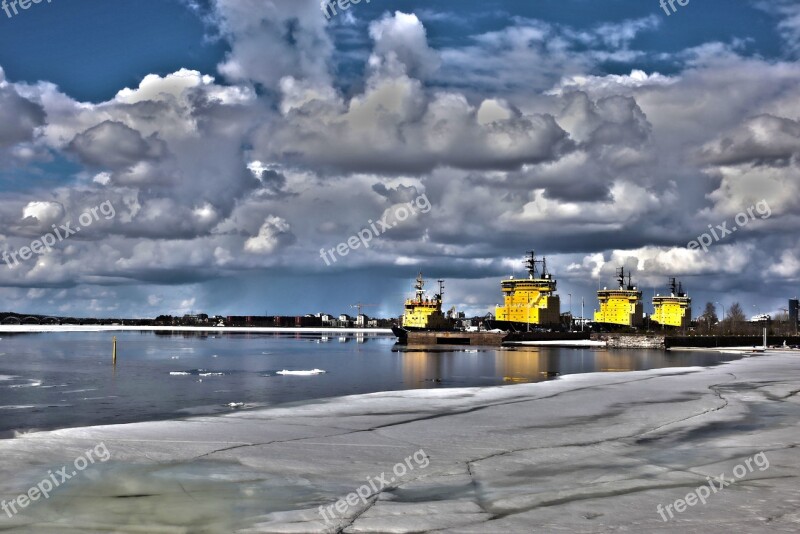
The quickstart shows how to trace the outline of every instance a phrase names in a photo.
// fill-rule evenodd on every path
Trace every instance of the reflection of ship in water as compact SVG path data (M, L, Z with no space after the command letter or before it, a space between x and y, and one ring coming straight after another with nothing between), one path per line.
M600 373L637 371L657 368L684 367L701 364L711 365L737 358L719 354L700 354L688 353L677 355L670 355L659 350L568 349L545 347L516 347L512 349L484 348L480 349L460 348L429 347L420 349L398 348L392 350L402 360L396 363L402 370L402 389L413 389L507 384L548 381L567 375L596 372Z
M523 350L519 351L508 351L504 353L502 357L495 358L495 371L498 376L502 376L506 382L535 382L546 379L549 376L557 376L558 372L551 369L554 362L548 362L548 358L537 350ZM555 363L557 367L557 360Z
M403 385L409 389L423 389L432 387L436 384L441 383L444 377L448 374L443 367L443 355L438 353L423 351L401 351L402 359Z
M526 347L510 351L499 352L495 361L496 375L504 377L505 382L536 382L550 380L562 375L591 372L618 372L649 368L645 361L653 356L634 352L625 352L602 350L575 350L566 355L558 349Z

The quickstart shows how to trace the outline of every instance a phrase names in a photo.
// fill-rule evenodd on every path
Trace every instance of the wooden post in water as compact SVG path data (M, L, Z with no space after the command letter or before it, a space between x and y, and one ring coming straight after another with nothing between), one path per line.
M112 362L114 366L116 365L117 355L117 341L116 336L113 336L112 341Z

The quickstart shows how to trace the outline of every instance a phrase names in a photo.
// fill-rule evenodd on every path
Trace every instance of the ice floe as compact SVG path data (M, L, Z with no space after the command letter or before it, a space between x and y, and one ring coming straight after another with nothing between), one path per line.
M305 370L284 370L279 371L275 374L287 376L308 376L312 375L323 374L327 372L321 369Z

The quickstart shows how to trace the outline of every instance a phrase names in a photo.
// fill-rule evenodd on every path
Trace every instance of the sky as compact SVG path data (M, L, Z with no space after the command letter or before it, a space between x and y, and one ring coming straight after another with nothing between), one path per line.
M366 1L325 12L317 0L44 0L23 10L15 4L0 12L0 310L68 316L151 317L161 314L278 315L351 312L360 301L369 315L397 316L419 270L430 283L445 278L445 307L483 315L501 301L500 279L524 275L522 257L531 249L544 256L558 283L563 311L592 313L598 288L615 286L615 270L624 265L647 299L667 292L668 277L677 277L693 299L695 317L709 301L726 307L738 300L747 314L778 313L800 292L800 5L792 0L690 0L688 5L662 8L658 0Z

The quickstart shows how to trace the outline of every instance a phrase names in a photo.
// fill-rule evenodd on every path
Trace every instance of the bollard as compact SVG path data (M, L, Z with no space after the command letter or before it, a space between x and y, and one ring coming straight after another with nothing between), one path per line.
M112 361L113 365L116 365L117 355L117 341L116 336L112 336Z

